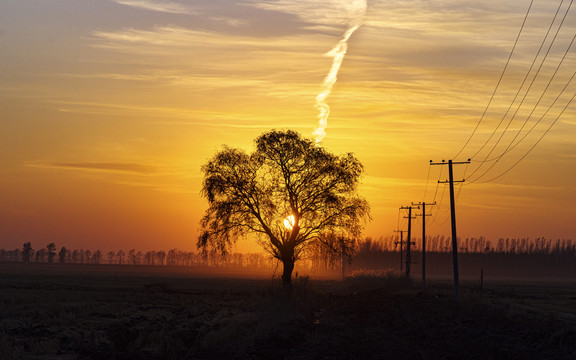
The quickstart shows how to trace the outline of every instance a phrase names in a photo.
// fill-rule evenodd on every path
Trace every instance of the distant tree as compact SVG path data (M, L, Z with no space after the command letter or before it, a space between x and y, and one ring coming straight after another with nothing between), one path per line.
M136 253L135 249L130 249L128 255L128 263L133 265L136 264Z
M158 265L166 265L166 259L167 255L165 251L163 250L156 252L157 262Z
M84 263L90 264L92 260L92 252L89 250L85 250L84 253Z
M55 243L51 242L53 243L49 243L46 247L47 262L49 263L53 263L56 256L56 247Z
M231 265L239 267L243 267L244 259L243 254L239 253L235 253L232 255L231 264Z
M31 263L32 251L33 250L30 242L25 242L23 245L22 254L22 258L24 263Z
M282 278L285 288L290 286L294 265L311 243L328 239L328 234L352 240L357 239L361 233L363 220L369 217L369 207L366 201L356 194L364 166L350 153L342 156L331 154L320 145L294 131L272 131L262 134L256 141L256 151L249 155L242 150L225 147L214 156L202 169L204 176L201 194L208 199L209 207L201 222L202 231L197 246L205 251L209 247L225 254L240 235L255 234L263 248L282 263L284 268Z
M322 239L322 241L314 241L310 243L306 250L307 258L311 260L313 269L326 270L338 268L338 267L350 262L352 256L356 250L360 250L362 246L371 245L380 252L382 252L382 243L376 243L370 238L368 238L363 242L356 243L347 238L335 236L334 234L326 234Z
M113 251L109 251L108 254L108 263L110 264L114 264L116 263L115 259L116 257L116 253Z
M12 258L10 258L14 261L21 261L22 259L22 250L18 248L15 248L12 253Z
M177 249L172 249L168 251L167 256L167 265L172 265L172 266L177 264Z
M46 249L42 248L37 251L36 252L35 257L36 257L35 261L38 263L43 262L41 263L46 262L46 256L47 254Z
M144 256L144 261L146 265L153 265L154 263L154 256L153 251L147 251Z
M59 252L58 254L59 256L59 263L63 264L66 263L67 251L66 247L62 247Z
M102 252L99 250L97 250L93 253L92 258L92 263L97 264L101 264L102 256Z
M123 250L119 250L116 254L117 263L120 264L125 264L125 252Z

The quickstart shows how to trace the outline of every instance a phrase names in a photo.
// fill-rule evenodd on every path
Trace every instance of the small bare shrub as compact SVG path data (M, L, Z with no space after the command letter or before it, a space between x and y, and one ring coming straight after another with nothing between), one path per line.
M410 287L412 283L411 279L407 278L402 272L390 269L386 270L368 270L364 269L354 271L347 275L344 282L351 287L357 289L377 288L382 287L389 289L398 289Z

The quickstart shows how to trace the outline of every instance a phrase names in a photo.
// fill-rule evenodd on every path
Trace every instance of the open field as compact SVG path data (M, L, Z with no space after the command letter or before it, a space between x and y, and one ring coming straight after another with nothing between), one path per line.
M412 283L402 278L390 276L359 276L343 281L300 277L295 279L292 298L288 300L278 281L272 280L270 273L249 273L242 277L228 271L212 272L186 268L97 265L0 264L0 354L3 359L268 359L576 359L576 283L490 282L481 296L476 282L463 283L461 303L455 303L449 280L433 280L426 291L420 290L418 278Z
M546 282L576 282L576 257L572 254L524 254L502 253L458 253L460 277L469 280L479 280L481 271L483 269L485 279L489 281L495 280L531 282L535 281ZM399 269L401 260L405 270L405 251L401 259L399 252L393 251L365 251L356 255L352 263L352 269L359 268L375 269L388 268ZM451 278L453 270L452 265L452 254L448 252L427 252L426 257L426 265L427 277L434 278ZM421 274L422 255L420 251L412 251L412 259L411 273L418 278Z

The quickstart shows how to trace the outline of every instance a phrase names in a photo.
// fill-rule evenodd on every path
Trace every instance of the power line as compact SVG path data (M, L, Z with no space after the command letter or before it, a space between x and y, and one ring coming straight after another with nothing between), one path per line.
M505 128L498 139L479 166L475 169L471 175L472 177L481 168L499 144L523 104L538 76L548 56L569 11L573 1L572 0L567 8L563 18L552 40L549 45L545 55L544 55L536 72L515 111ZM512 101L496 127L492 133L486 141L476 153L471 157L473 158L477 156L491 140L498 130L518 97L535 64L555 22L558 14L563 4L564 0L562 0L559 5L536 54L527 72ZM492 168L494 164L490 167ZM488 169L485 173L489 171ZM484 175L483 173L480 177Z
M455 201L456 201L457 204L459 201L460 196L462 188L464 184L464 182L460 182L462 183L459 183L457 192ZM462 177L465 181L466 177L466 174L470 163L468 162L465 167L464 173Z
M565 21L567 15L574 1L571 1L565 12L561 22L557 29L553 38L549 45L547 50L531 82L515 112L498 139L484 159L471 175L472 176L478 172L487 162L495 161L480 175L469 183L475 182L486 175L510 149L518 136L539 105L556 75L572 45L573 41L571 42L553 74L544 90L540 95L538 102L534 106L529 116L527 117L522 126L507 146L505 150L497 157L490 159L489 158L505 135L515 117L522 106L541 70L550 52ZM500 122L488 140L495 134L516 99L542 48L552 28L563 2L563 0L559 6L537 53L518 91L506 113L502 118ZM485 146L489 142L486 142L481 149ZM525 135L521 141L527 137Z
M429 182L431 168L429 166L428 170L429 169L427 176L425 189L424 194L422 198L423 200L421 201L425 201L426 196Z
M504 155L512 150L526 138L527 136L540 122L564 92L574 76L574 73L572 77L565 86L556 97L553 102L548 108L544 114L537 120L533 126L518 142L514 144L514 142L518 137L530 119L543 98L543 97L549 88L557 73L565 59L576 38L576 33L572 39L561 60L555 70L551 78L547 84L545 89L539 98L537 104L533 108L531 112L508 146L504 152L494 158L485 160L485 162L491 162L500 159Z
M437 193L438 191L439 184L437 181L436 186L436 187L433 200L432 201L432 202L436 202ZM442 175L442 173L443 167L440 167L440 173L438 177L438 179L439 181Z
M513 54L523 30L533 4L533 0L531 1L526 13L519 31L516 38L512 49L509 55L505 65L497 83L493 92L484 111L476 125L473 131L463 146L459 151L453 158L457 158L462 152L466 147L476 132L479 126L483 120L492 101L497 91L507 69Z
M576 96L576 93L575 93L560 113L548 128L533 146L515 163L505 171L499 175L487 181L480 182L482 183L486 183L495 180L509 172L511 170L527 156L538 144L550 130L572 102Z
M560 98L566 89L570 84L576 75L576 70L569 80L552 103L541 117L535 123L532 127L521 139L515 146L524 140L541 121L548 113ZM564 108L559 115L541 137L537 141L520 160L502 174L489 181L491 181L498 178L503 175L509 171L528 155L531 151L542 139L549 131L554 124L556 123L560 116L564 113L566 109L572 101L574 96L572 98ZM496 158L494 163L482 174L473 180L468 183L472 183L476 182L484 176L490 170L497 164L502 156ZM484 181L480 183L490 182L488 181Z
M499 123L486 141L476 153L471 157L473 158L477 156L489 142L495 134L504 120L508 114L513 105L525 84L540 53L548 37L562 5L564 0L562 0L559 5L546 33L534 58L529 69L526 74L513 99ZM547 56L544 56L541 63L539 68L532 80L530 85L518 107L516 113L521 106L526 97L540 70ZM552 41L548 49L548 53L553 43ZM507 129L514 117L513 116L508 124ZM494 147L496 146L501 138L500 138Z
M442 209L442 207L445 191L447 186L444 184L443 190L438 205L436 213L433 216L432 222L437 224L438 225L443 225L447 221L449 217L448 217L443 221L441 223L436 221L437 218L439 214ZM437 183L440 184L440 182Z

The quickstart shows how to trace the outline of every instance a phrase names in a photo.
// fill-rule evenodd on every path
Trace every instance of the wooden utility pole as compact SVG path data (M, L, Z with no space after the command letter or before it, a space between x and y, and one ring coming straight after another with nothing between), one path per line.
M408 231L406 245L406 251L407 249L406 258L406 277L410 277L411 252L411 245L412 245L416 244L411 240L411 221L414 217L412 215L412 209L415 208L419 209L419 207L417 206L410 206L404 207L405 206L399 208L402 209L407 209L408 211L408 217L404 217L404 218L408 218Z
M435 202L430 204L426 204L426 202L422 202L417 204L412 203L412 205L422 206L422 214L416 214L416 216L422 216L422 287L425 288L426 286L426 216L431 216L431 214L426 214L426 205L432 206L437 204Z
M401 230L394 230L394 232L400 232L400 241L395 241L395 245L400 245L400 272L402 272L403 268L403 231Z
M453 270L455 293L456 300L459 301L460 299L459 279L458 256L458 248L457 239L456 224L455 211L454 188L454 182L464 182L465 180L454 181L453 176L453 165L458 164L467 164L471 163L469 158L468 161L462 162L454 162L450 159L447 164L444 160L440 163L435 163L430 159L430 165L444 165L448 164L449 168L449 180L445 181L438 181L438 183L449 183L450 191L451 215L452 241L453 266Z

